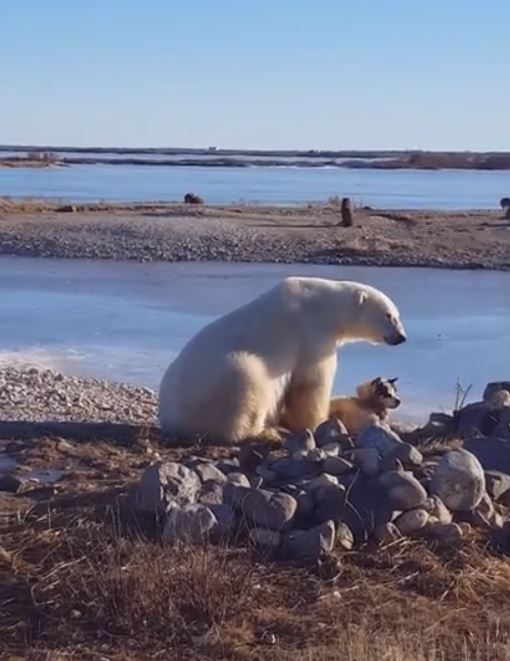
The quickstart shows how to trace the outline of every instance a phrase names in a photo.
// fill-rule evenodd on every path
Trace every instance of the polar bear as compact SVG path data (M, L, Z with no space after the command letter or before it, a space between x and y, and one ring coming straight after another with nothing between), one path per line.
M307 277L289 277L251 302L213 321L194 336L168 368L161 383L159 397L159 420L163 431L184 438L206 438L234 442L259 435L268 428L281 425L291 430L305 427L313 429L328 417L331 392L337 364L337 347L349 342L358 341L396 345L406 341L406 336L396 305L381 291L359 283Z

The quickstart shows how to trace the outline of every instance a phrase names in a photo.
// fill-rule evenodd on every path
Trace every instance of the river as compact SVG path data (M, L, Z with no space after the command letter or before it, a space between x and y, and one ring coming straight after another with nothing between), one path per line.
M356 280L377 286L394 298L400 308L409 338L407 343L398 347L350 345L341 350L335 392L350 393L357 384L373 376L399 377L399 387L404 403L398 417L407 420L423 419L430 410L449 409L453 403L457 379L465 386L472 384L474 394L479 396L487 380L510 379L510 273L469 271L292 265L182 263L126 263L86 260L54 260L0 257L0 292L2 303L2 322L0 326L0 362L43 365L77 375L98 376L156 388L166 366L188 339L207 322L249 300L287 275L317 275L334 278Z
M296 204L327 200L331 196L350 196L359 204L396 209L485 209L498 207L500 198L510 195L510 171L443 170L439 171L407 170L348 169L333 167L308 168L298 167L205 167L106 165L77 165L68 167L32 168L0 168L0 196L50 198L79 202L108 200L125 202L140 201L179 201L188 192L194 192L202 196L207 203L222 204L237 202L280 204Z

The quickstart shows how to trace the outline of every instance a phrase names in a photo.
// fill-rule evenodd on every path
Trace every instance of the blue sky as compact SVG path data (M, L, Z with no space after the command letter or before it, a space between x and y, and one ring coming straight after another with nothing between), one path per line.
M0 143L123 146L204 146L262 148L405 148L510 150L510 0L0 0Z

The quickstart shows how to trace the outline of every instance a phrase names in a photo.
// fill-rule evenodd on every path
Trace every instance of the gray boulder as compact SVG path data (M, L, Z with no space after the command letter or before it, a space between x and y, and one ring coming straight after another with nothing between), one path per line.
M493 470L495 471L485 471L485 475L486 489L489 496L496 501L503 497L510 489L510 475L503 472Z
M336 526L335 542L335 546L341 548L342 550L349 551L354 547L354 537L352 532L348 526L344 522L339 522Z
M379 451L375 448L357 448L352 451L351 458L365 476L374 476L378 474L380 470L382 460Z
M423 456L417 448L406 442L401 442L394 447L394 449L384 456L383 465L384 468L384 462L392 462L397 459L406 468L415 468L421 465L423 461Z
M485 491L485 478L483 469L480 463L474 455L466 450L461 449L450 451L443 455L433 476L430 485L430 494L438 496L449 509L455 511L463 510L465 511L474 509L479 503Z
M307 530L292 530L285 535L283 542L283 549L286 557L297 560L307 560L311 561L319 559L323 554L331 552L334 548L335 536L335 524L331 521L325 521L319 525Z
M212 504L208 506L211 511L217 519L217 525L212 532L215 539L228 537L234 530L236 526L237 520L235 513L232 507L224 503Z
M203 483L210 480L213 480L217 482L225 482L227 478L224 473L217 468L212 462L197 462L191 467L198 476Z
M429 518L428 512L422 508L415 509L409 510L402 514L395 520L395 524L402 534L406 535L415 533L425 527Z
M315 507L315 516L318 521L324 522L330 520L338 522L342 521L344 511L346 492L345 488L339 485L323 485L313 490L313 495Z
M321 469L320 462L310 461L302 457L290 457L278 460L272 463L270 467L279 477L281 479L299 479L307 477L311 477L320 473Z
M463 536L463 529L458 523L451 523L447 524L438 522L430 522L424 529L425 533L443 542L455 544L459 542Z
M338 519L347 524L354 536L356 545L360 545L368 540L376 528L393 520L395 508L389 498L388 490L380 484L378 478L359 475L351 484L346 492L344 499L344 505Z
M213 531L217 526L218 522L212 511L204 505L198 504L180 506L171 506L168 511L167 517L162 534L162 539L164 543L172 544L179 542L199 544L207 542L210 538Z
M291 454L302 451L306 451L314 449L316 446L315 438L311 430L307 429L302 429L290 435L282 444L284 448Z
M201 488L201 482L197 474L192 470L181 464L173 462L160 463L147 467L143 473L136 497L136 507L140 512L155 513L161 513L167 510L171 504L188 505L196 502Z
M215 462L216 467L223 473L226 475L233 472L239 472L240 466L239 458L238 460L235 456L234 458L222 459Z
M232 472L227 475L227 483L234 484L238 486L248 487L252 486L248 478L244 473L238 472Z
M464 443L464 449L475 455L485 471L500 471L510 475L510 444L507 440L492 437L488 438L482 437L469 438Z
M327 420L319 425L315 431L315 440L318 447L322 447L332 443L339 443L343 446L350 446L349 434L344 424L337 418L333 418Z
M456 425L455 431L463 438L467 438L477 434L489 434L491 429L494 425L494 421L491 421L491 410L485 402L476 402L467 405L460 410L457 414Z
M426 499L426 500L422 507L437 521L441 523L451 523L452 519L452 514L437 495L435 495Z
M359 435L355 447L369 449L376 449L380 457L384 457L394 451L402 442L399 436L387 425L379 424L366 427Z
M333 456L327 456L323 464L323 471L328 474L333 475L341 475L348 472L352 471L354 469L354 465L349 461L341 457Z
M264 551L268 551L275 552L280 546L282 537L280 532L269 529L256 527L250 530L249 537L251 543Z
M390 522L385 522L387 523L382 523L375 527L373 534L374 539L380 544L385 545L393 543L397 541L402 538L402 534L398 527L394 523Z
M410 472L390 471L380 476L379 483L386 491L393 509L404 511L421 507L425 502L427 498L427 493L425 489L415 477Z
M274 493L266 490L250 488L227 483L224 492L224 501L232 507L249 522L264 528L275 530L281 530L291 522L297 510L297 500L286 493Z
M221 504L223 501L223 494L224 482L218 482L214 480L208 480L202 484L198 497L198 502L208 506L215 504Z
M483 394L483 398L484 402L489 402L495 393L500 390L505 390L510 393L510 381L500 381L498 382L492 382L488 384L485 389Z

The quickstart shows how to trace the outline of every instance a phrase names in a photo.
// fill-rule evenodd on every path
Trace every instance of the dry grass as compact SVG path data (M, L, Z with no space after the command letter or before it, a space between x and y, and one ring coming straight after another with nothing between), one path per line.
M505 558L490 552L486 538L474 536L457 548L434 546L422 541L405 541L384 549L367 549L338 556L339 564L303 567L269 563L242 544L236 548L163 548L152 521L137 520L132 511L132 487L145 461L143 448L50 440L35 444L21 442L8 445L24 463L38 463L42 456L57 465L74 464L72 476L51 488L40 488L24 495L3 495L0 505L0 659L200 659L377 660L509 659L510 607L507 596L510 589L510 566ZM159 447L158 451L169 458L190 450L171 450ZM205 453L221 452L216 449L201 449Z

